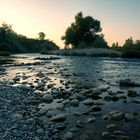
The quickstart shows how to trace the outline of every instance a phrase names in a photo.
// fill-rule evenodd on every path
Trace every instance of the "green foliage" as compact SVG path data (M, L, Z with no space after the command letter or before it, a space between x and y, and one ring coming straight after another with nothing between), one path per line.
M0 28L0 50L1 52L5 51L3 52L18 53L31 53L40 52L45 49L47 51L51 50L58 49L58 47L54 42L49 40L45 40L45 34L42 32L39 33L39 40L37 39L27 38L27 37L16 33L12 30L12 26L5 23L4 22Z
M71 26L67 28L65 34L62 38L62 40L64 40L65 45L71 45L75 48L79 48L77 47L81 46L81 42L85 42L83 43L87 44L83 46L89 46L91 44L93 44L98 47L99 45L99 47L103 46L107 46L107 44L103 38L104 37L96 34L99 32L101 32L100 21L99 21L95 19L90 16L83 17L83 15L81 11L80 13L78 13L75 17L75 22L71 24ZM94 43L95 41L95 45ZM92 47L94 47L93 45Z

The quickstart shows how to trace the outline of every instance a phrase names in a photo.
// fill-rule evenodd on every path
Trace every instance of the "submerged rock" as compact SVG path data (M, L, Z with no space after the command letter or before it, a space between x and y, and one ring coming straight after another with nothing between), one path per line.
M124 117L126 121L131 121L135 119L134 115L130 114L127 113L127 115L126 113Z
M122 120L124 117L124 113L120 111L111 111L110 113L109 111L108 117L113 120Z
M132 90L128 90L127 95L130 97L136 97L138 95L136 91Z
M123 79L125 80L120 80L119 85L122 86L138 86L139 88L140 84L140 83L137 83L133 81L130 79Z
M91 107L91 110L97 112L102 110L100 106L95 106L95 105Z

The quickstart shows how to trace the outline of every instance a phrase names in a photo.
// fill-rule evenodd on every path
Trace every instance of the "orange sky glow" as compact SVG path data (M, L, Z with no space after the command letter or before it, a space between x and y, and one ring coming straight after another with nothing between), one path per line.
M101 21L102 32L105 36L106 41L111 45L114 42L118 41L121 46L128 37L132 36L134 40L140 39L140 27L139 29L140 21L140 0L123 0L125 1L120 0L0 0L0 23L5 22L13 25L13 30L19 34L22 34L32 38L37 38L39 32L44 32L47 38L54 41L58 45L62 47L64 46L63 42L60 37L63 36L67 27L74 21L74 17L78 12L82 11L84 16L89 15Z

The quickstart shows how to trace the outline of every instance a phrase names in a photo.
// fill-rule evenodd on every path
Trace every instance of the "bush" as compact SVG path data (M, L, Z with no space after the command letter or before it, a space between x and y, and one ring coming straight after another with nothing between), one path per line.
M1 56L10 56L10 53L8 52L3 52L5 51L2 52L1 50L0 55Z
M138 50L126 50L122 52L122 57L125 58L140 58L140 51Z

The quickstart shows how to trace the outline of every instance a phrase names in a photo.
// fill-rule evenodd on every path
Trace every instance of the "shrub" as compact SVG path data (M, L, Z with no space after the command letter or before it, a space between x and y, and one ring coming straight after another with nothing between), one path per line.
M2 52L1 50L0 55L1 56L10 56L10 53L8 52L3 52L5 51Z
M140 58L140 51L138 50L127 50L122 52L122 57L125 58Z

